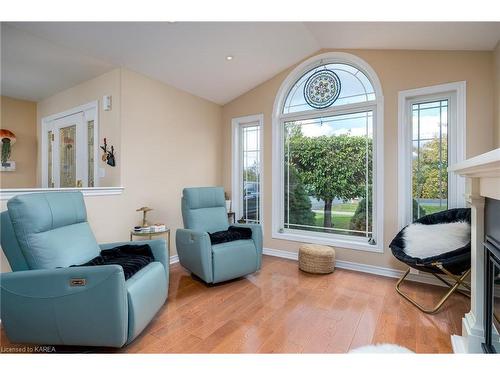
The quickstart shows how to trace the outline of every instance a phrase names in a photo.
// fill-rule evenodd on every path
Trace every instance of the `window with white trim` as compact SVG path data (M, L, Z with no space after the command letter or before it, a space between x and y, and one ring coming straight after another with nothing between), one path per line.
M246 223L262 223L262 209L263 205L262 198L262 141L263 137L262 130L263 119L262 115L256 115L232 119L233 131L233 178L232 187L233 209L237 220L242 220Z
M399 223L401 227L425 215L445 210L449 208L463 207L465 203L463 195L465 187L463 178L447 171L448 167L464 159L465 141L465 82L459 82L400 92L399 105L400 116L399 133Z
M273 127L273 237L304 242L332 244L354 249L378 251L382 250L382 168L382 123L383 99L378 79L372 69L362 60L353 55L341 53L328 53L309 60L300 66L285 80L276 98Z

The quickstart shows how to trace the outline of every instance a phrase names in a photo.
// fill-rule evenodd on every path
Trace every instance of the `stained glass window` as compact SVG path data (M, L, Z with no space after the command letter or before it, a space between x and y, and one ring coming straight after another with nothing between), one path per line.
M94 144L94 122L95 121L91 120L87 122L87 138L88 160L88 187L94 187L94 150L95 145Z
M305 65L302 71L288 87L282 86L276 103L282 107L275 108L276 120L272 125L278 127L273 134L273 144L278 151L273 155L273 175L279 176L280 184L273 184L273 198L280 203L273 206L273 233L275 238L343 246L348 243L355 248L371 251L381 249L383 229L379 210L381 198L379 187L382 181L380 173L383 163L378 129L383 125L380 120L383 109L382 95L376 75L367 64L353 56L332 53L324 54L325 58ZM281 161L278 170L275 160Z
M76 185L76 125L61 128L59 132L60 136L59 156L60 160L60 187L75 187Z
M332 63L322 65L310 70L301 77L290 89L284 104L283 111L284 114L331 107L370 101L375 100L375 94L373 86L367 76L360 70L352 66L345 64Z

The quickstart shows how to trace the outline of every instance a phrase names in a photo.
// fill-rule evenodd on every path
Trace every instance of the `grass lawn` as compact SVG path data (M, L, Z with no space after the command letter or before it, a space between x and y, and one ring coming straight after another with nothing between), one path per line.
M358 203L342 203L340 204L333 204L332 207L332 211L340 211L352 213L352 216L356 210Z
M332 218L333 228L349 229L349 226L351 218L354 214L359 203L342 203L340 204L332 204L332 210L336 213L332 214ZM322 227L324 220L324 212L315 211L315 225Z
M349 229L349 225L352 215L340 215L336 214L338 215L332 215L332 220L333 226L334 228ZM322 227L323 226L324 218L324 213L316 213L315 216L315 225Z
M425 211L426 215L446 210L446 206L441 206L441 207L437 205L421 205L421 206Z

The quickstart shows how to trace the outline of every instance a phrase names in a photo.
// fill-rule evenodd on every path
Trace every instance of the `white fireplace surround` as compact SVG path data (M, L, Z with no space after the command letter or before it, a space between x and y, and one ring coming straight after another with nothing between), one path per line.
M471 309L462 320L462 335L452 335L451 340L454 353L483 353L481 345L484 341L484 330L483 326L484 318L484 251L483 247L484 237L484 214L485 198L490 198L500 200L500 148L499 148L456 164L448 168L449 171L467 178L466 200L471 208Z

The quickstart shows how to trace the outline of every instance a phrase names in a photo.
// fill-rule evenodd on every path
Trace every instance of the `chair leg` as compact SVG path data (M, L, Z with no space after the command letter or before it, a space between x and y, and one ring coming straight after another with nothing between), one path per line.
M450 289L453 285L439 275L438 274L434 274L432 275L445 284L446 284ZM468 293L462 290L458 289L455 291L465 296L466 297L470 298L470 293ZM470 286L465 282L464 282L460 285L462 285L467 289L470 291ZM453 279L457 280L454 276Z
M429 314L433 314L437 312L447 300L457 289L463 282L470 272L470 269L463 274L462 276L458 277L454 275L453 279L455 280L455 284L451 285L447 282L444 282L450 287L449 289L435 306L431 308L426 308L421 305L400 289L400 287L404 280L405 280L411 269L409 267L406 272L398 281L396 285L396 291L404 298L411 303L420 310L425 313Z

